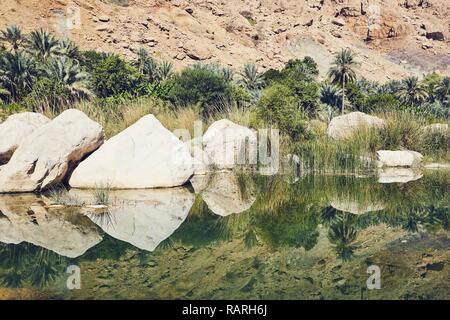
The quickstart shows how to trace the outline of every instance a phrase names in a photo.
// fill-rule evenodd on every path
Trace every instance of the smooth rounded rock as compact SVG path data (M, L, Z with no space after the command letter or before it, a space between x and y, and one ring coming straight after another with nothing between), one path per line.
M15 151L19 146L23 140L31 134L38 128L51 121L47 117L39 113L27 112L10 115L4 122L0 124L0 165L8 162Z
M41 191L58 184L65 182L73 170L80 161L99 147L103 142L104 136L102 126L88 118L83 112L75 109L70 109L63 112L51 121L37 129L23 140L9 161L0 172L0 193Z
M112 189L137 189L180 186L186 183L193 174L193 160L186 145L179 140L175 135L168 130L152 115L147 115L120 133L108 140L95 152L78 166L73 173L69 182L70 186L76 188L97 188L103 186L107 186Z

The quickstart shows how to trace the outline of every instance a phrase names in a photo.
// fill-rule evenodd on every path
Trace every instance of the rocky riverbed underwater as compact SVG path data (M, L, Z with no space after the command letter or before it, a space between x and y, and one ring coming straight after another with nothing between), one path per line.
M449 223L450 209L450 175L445 171L426 171L421 179L404 183L382 183L378 177L364 176L264 176L239 173L219 173L194 179L188 187L167 189L110 191L108 206L86 206L93 194L88 191L71 190L65 196L76 200L76 205L57 205L50 195L21 194L0 196L0 277L1 281L0 298L105 299L450 299L450 277ZM372 265L379 266L381 271L381 290L368 290L366 284L368 277L367 268ZM79 266L81 288L72 290L67 288L68 266Z

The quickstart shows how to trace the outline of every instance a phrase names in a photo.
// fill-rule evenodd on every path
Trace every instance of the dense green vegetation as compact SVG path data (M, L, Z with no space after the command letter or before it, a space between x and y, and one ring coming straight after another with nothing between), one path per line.
M334 168L345 166L351 170L361 167L359 155L369 155L378 148L409 148L422 152L434 160L450 159L449 133L424 134L420 128L430 123L448 123L450 116L450 78L433 73L421 78L412 77L380 84L357 77L358 59L348 48L337 53L326 80L320 80L317 65L311 57L289 61L281 70L270 69L262 73L255 64L247 64L239 73L215 64L196 64L176 72L170 62L156 60L143 48L137 50L135 60L128 61L117 55L91 51L83 51L67 39L58 39L42 29L24 35L19 27L13 26L0 32L0 97L1 117L23 110L37 111L53 116L70 107L79 108L104 126L108 136L116 133L146 113L155 113L169 130L181 126L190 129L199 117L207 124L218 118L227 117L234 121L256 128L271 126L280 129L288 152L297 152L311 168L320 166ZM375 114L387 120L388 128L382 132L363 133L351 143L346 142L338 143L327 138L324 129L332 117L348 111L358 111Z

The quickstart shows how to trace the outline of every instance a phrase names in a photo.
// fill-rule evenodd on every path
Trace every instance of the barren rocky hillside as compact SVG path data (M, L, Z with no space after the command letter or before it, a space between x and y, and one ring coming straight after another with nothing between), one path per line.
M345 47L351 47L358 55L360 74L371 80L387 80L434 70L450 75L450 1L444 0L205 0L1 0L0 15L0 28L13 24L21 25L27 32L40 26L61 34L66 34L83 48L114 52L133 58L135 50L141 46L146 47L156 57L173 61L176 67L188 65L198 61L207 62L219 62L235 69L250 61L255 62L263 68L279 67L292 58L308 55L317 60L322 76L327 71L333 52Z

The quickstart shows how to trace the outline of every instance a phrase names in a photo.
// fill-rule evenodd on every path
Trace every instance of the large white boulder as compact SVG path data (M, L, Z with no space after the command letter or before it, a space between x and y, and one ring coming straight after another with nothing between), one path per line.
M24 112L9 116L4 122L0 124L0 165L8 162L14 152L25 138L32 134L36 129L51 121L42 114L30 112Z
M40 127L23 140L9 161L0 172L0 193L17 192L28 192L39 191L60 183L65 182L75 166L84 158L100 146L103 142L104 137L102 127L97 123L89 119L82 111L70 109L65 111L48 123Z
M257 137L255 132L246 127L234 123L226 119L223 119L215 122L209 127L203 137L203 141L204 150L211 161L211 164L218 169L230 169L238 165L246 165L244 164L256 165L257 161Z
M138 248L149 251L155 250L160 243L171 235L185 220L195 200L195 195L185 188L170 188L166 189L130 190L112 190L109 197L113 199L106 212L101 214L93 213L87 215L90 219L107 233L115 238L129 243ZM86 192L83 190L70 190L76 194L80 192Z
M361 112L354 112L336 117L334 117L331 121L328 127L327 133L330 138L337 139L344 139L349 138L354 135L356 131L362 128L383 128L385 124L384 120L375 116L371 116Z
M414 151L404 150L393 151L389 150L378 150L377 153L378 161L380 161L383 167L412 167L419 166L423 157L423 155L419 153Z
M77 188L94 188L107 185L111 189L136 189L179 186L185 184L193 173L193 160L186 145L167 129L152 115L147 115L120 133L108 140L95 152L78 166L73 173L69 182L70 186Z
M256 200L255 192L253 182L250 180L239 183L237 176L233 173L222 172L214 174L209 181L207 186L201 193L202 198L210 210L216 214L222 216L226 216L237 213L240 213L250 209L253 204Z
M208 173L211 171L210 164L211 161L206 153L203 149L200 141L196 139L193 139L186 142L185 143L193 159L193 169L195 175L203 175Z
M28 242L55 252L60 255L72 258L78 257L82 255L90 248L102 241L102 234L100 229L87 218L80 215L75 217L73 212L64 212L64 209L49 209L44 203L42 198L30 193L17 195L0 195L0 211L4 214L0 216L0 242L14 244L18 244L24 242Z

